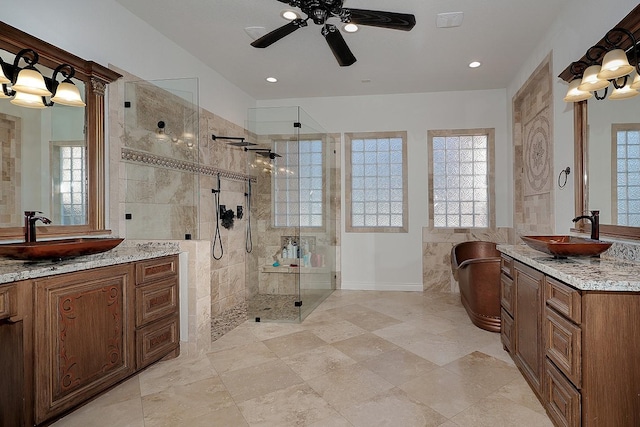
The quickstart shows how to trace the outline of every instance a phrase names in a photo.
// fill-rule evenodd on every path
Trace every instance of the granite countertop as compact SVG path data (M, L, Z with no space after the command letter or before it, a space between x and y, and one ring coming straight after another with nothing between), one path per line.
M640 263L602 256L602 258L592 257L572 257L564 259L556 259L552 256L532 249L524 245L498 245L497 249L501 252L548 275L580 290L593 291L630 291L635 292L640 291Z
M109 251L98 254L57 261L41 261L37 262L5 259L0 259L0 284L84 270L101 267L132 262L165 256L178 254L180 250L178 243L161 243L127 244L126 239L121 245Z

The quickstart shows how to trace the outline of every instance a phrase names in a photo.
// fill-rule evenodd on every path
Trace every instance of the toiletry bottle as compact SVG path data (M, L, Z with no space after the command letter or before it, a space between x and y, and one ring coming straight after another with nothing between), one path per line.
M292 240L290 238L287 247L288 258L295 258L296 256L296 249L297 249L293 244Z
M309 249L309 245L307 240L306 239L303 243L302 251L303 265L303 266L308 267L310 267L310 259L311 255Z
M284 259L289 258L288 251L287 247L285 245L282 249L282 258Z

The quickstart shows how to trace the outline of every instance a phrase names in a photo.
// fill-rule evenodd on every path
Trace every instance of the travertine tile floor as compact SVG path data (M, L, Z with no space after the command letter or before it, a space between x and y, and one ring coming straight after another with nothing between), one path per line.
M550 420L501 345L499 335L478 329L471 324L457 296L440 294L351 291L335 291L302 324L246 322L213 343L212 351L205 355L182 355L177 359L160 362L57 422L55 426L154 426L275 426L329 426L440 426L444 427L551 426Z

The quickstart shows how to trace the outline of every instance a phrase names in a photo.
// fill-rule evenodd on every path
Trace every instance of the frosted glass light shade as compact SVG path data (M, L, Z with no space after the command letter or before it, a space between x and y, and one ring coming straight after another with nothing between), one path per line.
M43 76L36 69L26 68L19 72L16 82L12 87L14 91L41 96L52 96L51 92L47 88Z
M9 102L13 104L24 107L31 108L35 108L42 109L46 108L42 100L42 96L16 91L14 98Z
M8 99L12 97L7 95L6 95L4 91L5 90L0 89L0 99Z
M2 63L0 60L0 84L6 84L10 83L10 81L6 76L2 68Z
M625 51L621 49L615 49L606 53L603 59L601 70L598 74L598 78L604 80L609 80L624 76L633 71L634 67L629 64Z
M625 86L619 89L615 88L609 97L609 99L614 100L628 99L629 98L634 97L640 94L638 91L632 88L630 83L627 83Z
M50 100L55 103L69 106L73 106L82 107L86 106L81 97L78 89L73 83L66 81L62 81L58 86L56 90L55 94Z
M601 70L601 65L592 65L587 68L583 73L583 77L578 87L579 90L584 91L595 91L603 89L609 85L609 80L598 79L598 74Z
M640 74L638 74L636 73L635 77L631 85L631 88L634 89L640 89Z
M581 82L579 79L575 79L570 82L568 91L564 99L565 102L577 102L585 100L590 98L593 96L591 92L583 91L578 88Z

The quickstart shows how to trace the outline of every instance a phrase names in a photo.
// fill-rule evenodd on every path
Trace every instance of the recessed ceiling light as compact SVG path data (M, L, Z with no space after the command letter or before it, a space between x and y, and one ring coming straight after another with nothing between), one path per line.
M472 61L474 62L469 63L469 67L472 68L477 68L481 66L481 63L477 61Z
M300 17L300 15L296 12L292 10L283 10L281 13L281 17L282 17L287 20L291 21L292 20L299 19Z
M266 80L267 82L271 83L275 83L279 80L277 78L273 77L267 77Z
M361 83L371 83L371 79L363 79L362 78Z
M358 31L359 29L359 27L355 24L351 23L347 23L343 25L343 30L348 33L354 33Z

